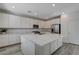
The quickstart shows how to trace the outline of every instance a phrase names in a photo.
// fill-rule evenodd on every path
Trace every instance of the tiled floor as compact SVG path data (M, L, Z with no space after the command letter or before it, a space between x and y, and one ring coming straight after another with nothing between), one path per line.
M54 51L53 55L79 55L79 46L77 45L65 43L64 45L63 43L63 46L55 52ZM10 46L5 48L1 48L0 51L0 55L23 55L23 53L22 53L20 44L18 45Z

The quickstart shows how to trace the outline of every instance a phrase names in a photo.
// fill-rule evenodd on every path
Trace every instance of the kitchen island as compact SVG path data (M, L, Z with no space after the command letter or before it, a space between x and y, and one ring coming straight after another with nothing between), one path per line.
M21 47L23 54L28 55L49 55L56 51L58 48L62 46L62 40L60 35L59 34L55 34L47 33L45 34L40 35L38 34L32 34L22 35L21 38Z

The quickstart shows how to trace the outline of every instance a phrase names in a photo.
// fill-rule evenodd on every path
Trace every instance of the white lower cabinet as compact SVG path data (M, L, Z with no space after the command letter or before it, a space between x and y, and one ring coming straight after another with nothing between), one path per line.
M49 48L50 44L45 44L47 45L41 46L35 45L35 54L38 55L50 55L50 50L49 52L50 46Z
M0 35L0 47L1 47L14 44L22 42L20 40L20 38L19 36L21 35Z
M62 39L58 39L50 43L50 52L51 54L57 50L58 48L62 46Z
M55 40L54 41L49 43L42 46L38 45L31 41L26 39L25 41L23 40L21 40L22 44L21 42L21 47L23 54L28 55L35 55L33 54L38 55L49 55L56 51L58 48L62 46L62 40L60 41L59 39ZM58 42L59 42L59 43L58 44Z
M8 38L9 44L13 44L20 43L20 36L18 35L9 35L9 40Z
M26 39L25 41L23 40L21 40L22 44L21 42L21 49L24 55L35 55L36 53L35 52L36 48L35 50L35 46L34 42L30 42L30 41Z
M57 47L61 47L62 45L62 39L58 39L57 43Z
M8 45L8 35L0 35L0 47L2 47Z
M50 53L52 54L56 49L56 42L54 41L55 42L51 42L50 45Z

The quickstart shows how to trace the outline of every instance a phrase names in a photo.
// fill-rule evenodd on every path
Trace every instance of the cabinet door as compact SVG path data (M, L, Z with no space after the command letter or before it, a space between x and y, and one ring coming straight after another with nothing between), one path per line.
M61 38L57 40L57 46L58 48L62 46L62 39Z
M20 28L21 24L20 23L20 17L18 16L13 15L9 15L9 28Z
M22 44L21 42L21 47L23 54L28 55L35 55L35 46L34 42L30 41L26 39L25 40L23 39L21 40Z
M44 28L45 26L43 25L46 25L44 21L40 21L39 19L39 28Z
M52 23L55 24L60 24L60 19L59 18L57 19L51 20L51 25Z
M22 42L20 40L20 39L19 35L9 35L9 41L8 39L9 43L10 44L14 44Z
M0 13L0 28L8 28L8 25L9 21L8 23L9 17L9 15L8 14Z
M45 21L37 20L33 20L33 24L39 25L39 28L44 28L45 23L43 22Z
M20 21L21 19L21 28L32 28L33 24L33 22L31 21L34 21L29 18L27 18L21 17Z
M0 35L0 47L6 46L9 45L8 42L8 35Z
M45 28L51 28L51 21L46 21L44 27Z
M49 46L49 44L45 44L47 45L41 46L35 45L35 54L38 55L50 55Z
M54 40L54 41L50 43L50 53L52 54L57 48L57 40Z
M52 54L55 50L55 42L52 42L50 45L50 53Z

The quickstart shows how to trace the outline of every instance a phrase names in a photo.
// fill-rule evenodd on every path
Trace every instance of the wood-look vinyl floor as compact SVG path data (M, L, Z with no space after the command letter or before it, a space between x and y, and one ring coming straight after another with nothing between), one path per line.
M62 47L57 50L57 51L52 54L54 55L79 55L79 45L72 44L68 43L64 43Z
M62 47L55 51L52 55L79 55L79 45L70 44L68 43L64 43ZM3 48L0 49L0 55L23 55L22 51L21 50L21 45L19 44L20 45L16 45Z

